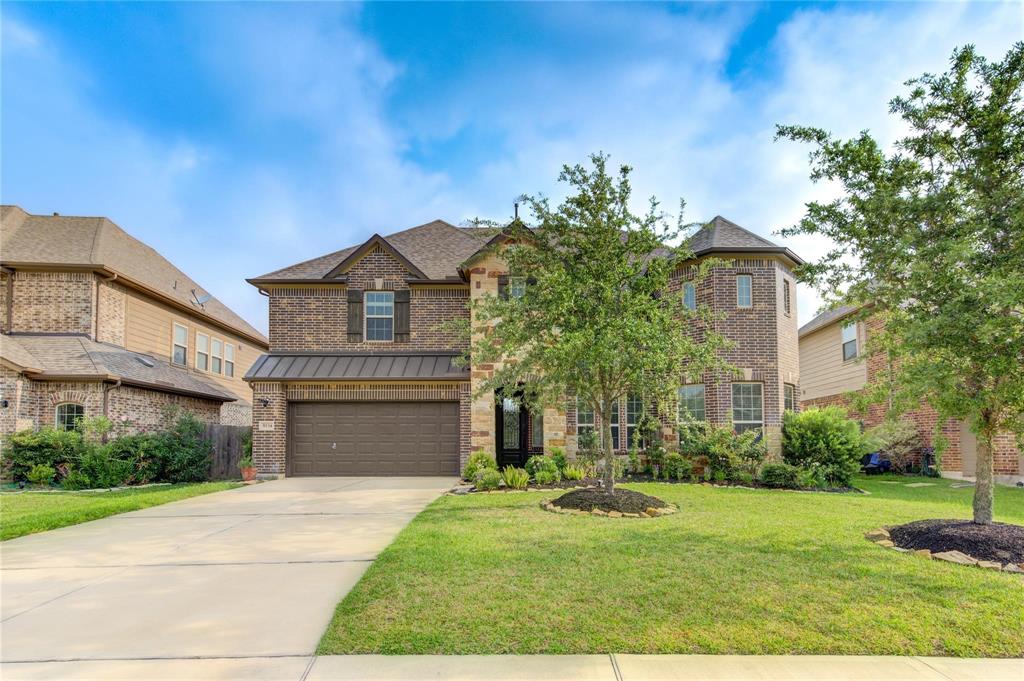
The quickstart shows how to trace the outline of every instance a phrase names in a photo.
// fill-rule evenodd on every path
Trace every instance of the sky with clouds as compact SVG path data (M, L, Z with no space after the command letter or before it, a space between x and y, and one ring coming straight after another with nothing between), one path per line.
M633 166L637 203L654 194L671 210L685 197L690 221L719 214L788 246L809 260L822 254L826 245L806 238L782 239L772 234L800 219L804 202L832 191L808 182L807 148L773 140L775 123L812 123L846 137L867 129L888 144L901 130L886 105L910 77L943 70L954 47L973 42L988 58L999 59L1024 33L1024 13L1019 2L1000 3L712 4L178 4L3 4L0 8L0 200L39 214L105 215L159 251L256 326L266 331L266 302L244 279L439 217L457 224L471 218L509 219L515 197L526 192L561 197L557 170L598 150ZM812 317L821 299L802 286L798 295L801 324Z

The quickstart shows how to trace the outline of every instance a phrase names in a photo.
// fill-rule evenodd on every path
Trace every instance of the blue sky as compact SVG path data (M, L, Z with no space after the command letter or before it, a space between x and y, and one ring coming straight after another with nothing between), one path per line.
M3 4L0 103L0 199L33 212L107 216L157 249L259 328L266 330L266 301L243 279L438 217L457 224L471 217L509 218L515 196L525 192L559 196L558 168L600 149L633 166L637 198L657 195L669 210L685 197L691 220L723 215L765 236L798 220L806 200L828 196L832 188L807 181L806 148L771 140L775 123L812 123L846 136L867 128L888 144L901 130L885 111L904 80L926 71L942 71L953 47L972 42L991 58L1000 58L1024 33L1024 12L1013 2L976 4L874 3L528 4ZM820 255L827 244L804 238L785 242L807 259ZM800 322L808 320L820 302L814 291L799 290Z

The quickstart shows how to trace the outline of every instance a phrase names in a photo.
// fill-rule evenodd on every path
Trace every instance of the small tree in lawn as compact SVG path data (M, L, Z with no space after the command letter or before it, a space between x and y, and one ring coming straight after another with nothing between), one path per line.
M686 247L668 246L685 231L681 220L671 227L652 198L646 215L634 215L630 210L630 167L622 166L615 178L606 171L607 156L593 155L591 168L564 166L559 178L576 192L554 210L546 198L524 197L537 225L531 229L517 219L506 230L507 239L499 252L511 275L510 296L485 296L475 305L472 353L473 365L495 364L494 375L482 383L480 391L502 390L507 395L523 389L525 401L534 406L564 406L566 396L574 395L601 416L603 454L603 486L610 494L614 489L614 449L610 430L612 406L631 393L641 395L650 403L667 404L686 373L698 377L706 370L724 366L716 353L726 342L710 325L713 315L705 305L692 312L684 307L681 295L667 293L671 272L692 254ZM704 276L710 264L704 263L692 272L697 279Z
M837 181L846 191L831 203L810 203L801 224L783 233L824 234L838 245L823 260L803 269L802 278L826 290L835 301L870 306L863 314L878 315L885 325L868 351L889 353L893 369L886 378L900 398L926 399L942 417L964 419L978 436L974 523L992 523L993 438L1003 429L1024 437L1024 107L1021 100L1024 77L1024 43L1017 43L1000 63L987 63L971 46L954 51L949 72L908 81L909 95L892 100L889 111L900 116L910 130L889 155L865 132L850 141L838 141L819 128L780 125L778 137L812 143L812 179Z

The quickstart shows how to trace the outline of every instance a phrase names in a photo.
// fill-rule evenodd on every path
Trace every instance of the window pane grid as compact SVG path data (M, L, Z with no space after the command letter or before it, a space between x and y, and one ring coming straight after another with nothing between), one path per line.
M683 286L683 302L685 307L690 310L696 310L696 293L694 284L691 282L686 282Z
M733 383L732 388L732 406L734 427L739 432L752 428L760 428L763 424L762 384L756 383Z
M391 341L393 337L394 292L379 292L367 292L365 297L366 307L366 341Z
M577 398L577 430L578 434L582 434L586 432L593 432L595 425L595 415L593 409L588 406Z
M678 392L678 419L680 422L691 421L702 421L706 419L705 406L705 387L701 385L682 386Z
M634 442L637 422L638 423L640 415L643 411L643 402L639 397L633 396L628 396L626 402L626 425L627 445L631 447L635 444L639 445L642 443Z
M751 275L737 275L736 279L737 289L737 307L752 307L752 279Z
M84 418L84 405L68 403L69 404L62 404L57 406L56 413L55 425L58 430L70 431L76 429L78 424L79 419Z

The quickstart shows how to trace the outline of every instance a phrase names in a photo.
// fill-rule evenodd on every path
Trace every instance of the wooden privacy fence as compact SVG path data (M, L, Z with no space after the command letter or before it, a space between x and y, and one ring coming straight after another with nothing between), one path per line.
M242 479L238 464L244 452L244 440L251 435L251 426L236 426L213 424L208 424L203 435L213 444L213 450L210 471L210 479L215 480Z

